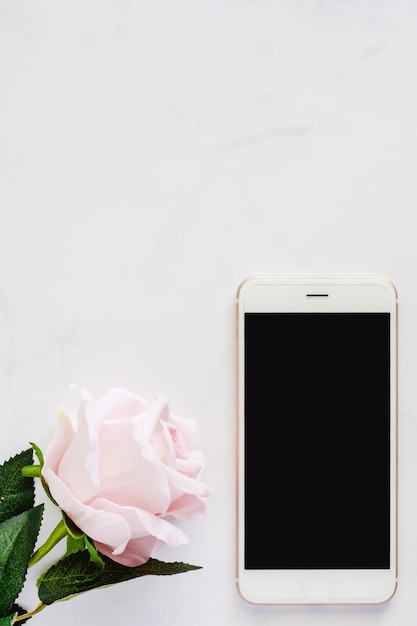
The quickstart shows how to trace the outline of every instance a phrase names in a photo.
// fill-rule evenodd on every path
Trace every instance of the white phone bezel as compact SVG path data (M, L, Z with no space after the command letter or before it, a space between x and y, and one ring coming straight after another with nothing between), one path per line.
M388 601L395 592L397 584L397 310L398 302L396 289L388 279L378 276L253 276L242 282L237 293L237 444L238 448L237 521L237 584L240 595L247 601L254 604L378 604ZM390 569L384 570L244 570L244 489L243 480L244 456L244 403L243 364L244 344L244 316L246 312L389 312L391 323L391 482L391 509L390 513L391 531Z

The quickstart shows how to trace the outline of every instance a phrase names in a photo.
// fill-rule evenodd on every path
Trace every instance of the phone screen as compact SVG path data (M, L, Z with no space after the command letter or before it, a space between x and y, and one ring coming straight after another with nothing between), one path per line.
M389 569L390 562L390 313L245 313L245 398L245 569Z

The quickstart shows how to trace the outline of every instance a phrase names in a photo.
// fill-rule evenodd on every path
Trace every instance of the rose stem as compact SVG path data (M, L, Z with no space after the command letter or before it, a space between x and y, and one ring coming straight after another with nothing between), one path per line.
M64 521L65 520L61 520L45 542L45 543L36 550L32 556L29 563L29 567L31 567L41 560L60 540L67 536L68 532L67 527Z

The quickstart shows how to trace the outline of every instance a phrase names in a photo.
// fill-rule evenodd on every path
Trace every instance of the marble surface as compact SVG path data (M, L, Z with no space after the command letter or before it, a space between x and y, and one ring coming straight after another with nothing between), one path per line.
M73 0L68 4L45 0L0 0L0 451L3 458L24 448L29 440L45 446L55 426L56 406L76 404L68 384L83 384L96 396L119 384L148 398L166 392L173 412L199 420L201 446L207 457L206 480L213 489L206 520L187 524L191 543L164 556L204 565L201 571L165 579L134 581L54 605L33 619L33 625L87 623L221 626L261 624L271 626L415 625L417 617L417 369L415 359L417 352L417 173L417 4L410 0L116 0ZM379 273L392 278L400 297L399 587L396 596L385 606L350 608L255 608L239 600L234 583L235 504L234 397L234 295L240 280L253 273ZM275 514L272 494L264 514ZM29 591L25 593L26 604L35 602Z

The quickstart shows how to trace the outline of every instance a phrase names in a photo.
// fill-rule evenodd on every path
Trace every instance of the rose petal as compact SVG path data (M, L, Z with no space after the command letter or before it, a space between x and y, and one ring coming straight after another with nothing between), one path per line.
M140 397L122 388L113 388L96 401L95 408L97 414L102 421L113 420L122 420L140 415L148 410L148 403Z
M148 561L152 553L159 544L159 542L154 537L148 536L129 541L124 551L120 554L116 554L107 546L99 542L94 542L97 549L103 554L107 556L116 562L128 567L133 567L142 565Z
M74 436L75 431L72 423L69 417L63 409L61 409L58 414L58 425L52 438L44 454L44 467L50 467L53 471L57 472L61 458L70 444Z
M100 461L100 474L101 486L96 495L107 499L121 505L139 507L147 510L154 514L164 514L170 503L170 490L164 469L152 447L144 441L141 445L133 434L135 430L137 420L130 419L120 422L105 423L101 426L99 439Z
M141 445L148 444L153 451L153 456L156 455L159 459L163 459L169 452L169 448L163 430L163 421L168 413L168 407L166 397L160 396L153 401L149 406L147 412L139 417L135 422L134 436L137 442Z
M167 465L174 468L176 460L176 453L169 426L169 424L160 419L155 426L151 440L152 447L158 457L158 460Z
M100 486L99 466L98 455L98 430L97 417L95 413L92 401L88 397L82 399L79 411L79 425L78 430L62 456L58 472L60 478L69 488L77 499L83 502L88 500L96 493Z
M138 508L125 506L119 506L110 501L103 498L99 498L90 505L94 508L121 516L127 521L131 529L132 539L140 538L144 536L150 535L170 546L177 546L188 542L188 538L182 530L165 519ZM120 553L120 549L116 549L116 554Z
M197 449L198 445L198 434L197 421L193 419L185 419L171 414L170 419L171 424L176 428L179 433L181 433L181 437L186 448L190 451Z
M50 470L45 469L44 476L52 496L72 521L84 532L95 541L103 542L109 545L114 549L123 550L131 538L131 530L129 525L124 516L117 514L117 511L110 512L97 509L83 504L76 499L64 483Z
M167 420L169 416L168 404L166 396L161 395L153 400L149 405L145 423L143 433L150 441L153 432L159 420Z
M171 500L174 501L186 494L194 495L202 497L210 496L211 492L207 485L201 481L166 467L165 469L168 481L171 491Z
M206 499L198 496L194 496L186 494L171 504L168 510L168 514L171 515L177 519L204 519L206 511Z

